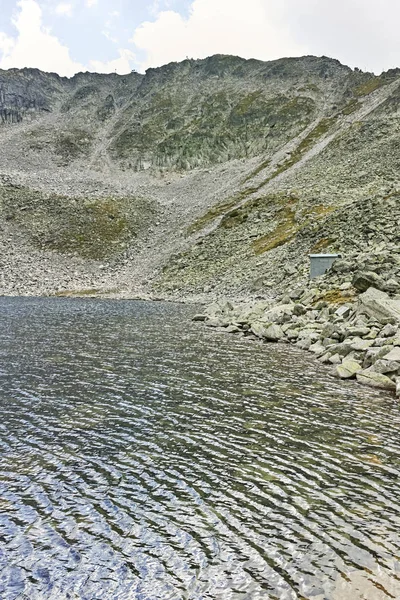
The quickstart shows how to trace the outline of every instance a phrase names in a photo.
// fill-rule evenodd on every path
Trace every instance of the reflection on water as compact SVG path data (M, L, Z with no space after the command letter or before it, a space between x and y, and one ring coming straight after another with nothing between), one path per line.
M344 600L400 598L400 409L393 397L365 389L351 382L339 383L307 356L285 346L265 345L212 331L190 322L191 308L153 303L71 300L0 299L0 599L173 600L285 599Z

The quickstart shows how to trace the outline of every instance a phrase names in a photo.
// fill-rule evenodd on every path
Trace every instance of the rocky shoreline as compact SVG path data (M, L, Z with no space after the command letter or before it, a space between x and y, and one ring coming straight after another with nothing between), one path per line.
M338 259L326 274L275 299L233 303L227 300L220 300L209 305L202 314L195 315L194 321L204 321L207 326L224 330L229 333L256 337L266 342L287 343L310 352L322 363L331 367L332 375L342 379L355 379L361 384L391 392L400 398L400 299L398 279L400 272L400 258L398 246L388 246L373 254L358 253L349 259ZM369 270L362 270L362 266L369 266Z

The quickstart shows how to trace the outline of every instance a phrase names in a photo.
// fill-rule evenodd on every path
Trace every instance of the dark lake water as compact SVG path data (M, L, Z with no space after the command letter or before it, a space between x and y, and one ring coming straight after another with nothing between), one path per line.
M157 303L53 299L0 299L0 600L129 600L232 599L375 600L400 598L400 407L393 397L350 383L340 383L308 355L282 345L265 345L217 332L189 321L194 308Z

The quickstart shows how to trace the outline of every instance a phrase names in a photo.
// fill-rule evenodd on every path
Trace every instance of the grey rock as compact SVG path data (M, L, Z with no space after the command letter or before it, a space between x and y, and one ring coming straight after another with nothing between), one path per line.
M382 330L380 335L383 337L391 337L396 335L398 331L398 329L395 325L389 324L387 324Z
M385 284L384 280L379 275L374 272L370 271L363 271L355 274L352 283L353 287L359 291L364 292L368 290L368 288L373 287L377 289L383 289Z
M400 363L392 360L382 359L377 359L371 368L373 371L384 374L389 373L394 373L400 370Z
M356 337L351 340L351 349L356 351L361 350L366 350L371 347L374 343L374 340L367 340L357 337Z
M351 307L347 305L342 305L335 311L335 315L344 318L348 317L351 313Z
M275 324L272 324L266 328L263 336L267 341L276 342L280 340L284 337L284 334L280 326Z
M393 361L400 362L400 347L395 347L386 354L383 356L385 356L385 360L389 361Z
M371 368L361 371L356 374L357 381L358 381L362 384L372 387L386 390L391 391L396 391L396 385L390 378L383 374L374 372Z
M400 322L400 300L391 299L386 293L374 288L369 288L367 291L359 296L359 302L357 310L361 314L366 314L380 322L385 324L389 321L392 320L396 322Z
M360 363L353 359L346 358L341 364L335 367L335 375L342 379L347 379L354 378L358 372L362 370Z
M332 356L328 359L330 363L334 365L339 364L341 364L342 360L342 359L340 355L336 353L337 354L330 355Z

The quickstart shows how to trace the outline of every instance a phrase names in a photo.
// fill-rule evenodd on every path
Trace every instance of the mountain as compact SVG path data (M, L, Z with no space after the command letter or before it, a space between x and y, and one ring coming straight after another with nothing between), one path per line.
M81 73L70 79L32 69L0 71L0 243L2 267L0 294L87 294L128 296L149 294L164 297L193 299L226 294L238 297L273 294L307 277L308 253L324 251L351 253L357 248L398 242L396 223L400 165L399 138L400 70L392 70L379 76L351 69L330 58L309 56L266 62L219 55L202 60L189 60L126 76Z

